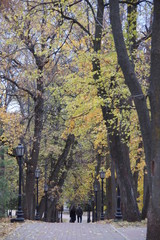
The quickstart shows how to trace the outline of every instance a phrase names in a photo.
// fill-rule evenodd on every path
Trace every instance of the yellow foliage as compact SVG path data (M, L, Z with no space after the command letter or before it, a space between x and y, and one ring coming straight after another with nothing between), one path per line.
M106 171L106 176L105 174L106 178L109 178L111 175L111 171L109 167Z
M18 144L18 140L21 136L23 132L23 128L21 124L20 123L20 115L17 113L10 113L5 111L7 110L3 107L1 107L0 110L0 120L2 132L1 137L0 135L0 140L6 144L6 145L10 146L11 149L8 151L12 151L12 148Z

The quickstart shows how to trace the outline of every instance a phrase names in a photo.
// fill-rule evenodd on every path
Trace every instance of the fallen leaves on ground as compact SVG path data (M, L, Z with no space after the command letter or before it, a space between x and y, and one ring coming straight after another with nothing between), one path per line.
M22 224L25 224L27 222L33 222L28 220L22 223L16 222L11 223L10 220L12 219L8 218L1 218L0 221L0 238L1 240L5 239L6 236L13 231L18 227L22 226Z
M134 222L129 222L121 220L116 220L110 219L112 220L105 220L106 223L109 223L113 225L117 228L124 227L146 227L147 225L147 220L138 221Z

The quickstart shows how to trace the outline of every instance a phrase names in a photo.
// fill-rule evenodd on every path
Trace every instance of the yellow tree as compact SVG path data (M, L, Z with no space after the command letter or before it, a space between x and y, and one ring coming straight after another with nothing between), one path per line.
M59 59L58 52L61 48L66 37L64 33L60 34L59 30L58 30L61 25L55 15L48 15L48 10L42 6L33 12L32 11L32 4L18 1L8 11L6 16L5 10L1 16L1 56L0 54L1 62L1 72L0 77L2 81L10 82L11 86L9 94L12 94L12 99L15 99L20 108L22 118L21 122L26 128L20 139L24 143L26 151L25 159L26 165L26 186L25 190L26 196L25 214L27 218L32 219L34 218L34 187L35 179L34 174L38 161L44 121L44 104L45 100L48 100L46 91L50 83L53 82L57 71L57 64ZM57 40L61 37L61 42Z

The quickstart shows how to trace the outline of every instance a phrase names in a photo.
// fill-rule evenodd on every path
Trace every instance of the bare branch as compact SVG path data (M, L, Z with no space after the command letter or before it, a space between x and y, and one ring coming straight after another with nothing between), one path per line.
M66 15L61 11L55 9L55 11L59 12L60 14L61 12L61 15L63 18L73 22L73 24L77 24L80 28L90 36L91 36L90 30L89 32L79 21L78 21L74 18L70 17Z
M149 33L149 34L141 38L137 41L136 42L133 47L133 49L137 49L141 43L142 42L150 38L151 38L152 34L153 33Z
M146 3L152 4L153 6L153 2L148 0L149 1L145 0L140 0L136 2L132 2L129 0L130 1L125 0L123 1L119 1L119 3L123 3L124 5L124 3L129 4L135 6L136 6L141 3L145 2Z
M92 12L93 16L96 22L96 16L93 8L91 4L88 0L85 0L86 2L89 6Z
M34 94L30 91L27 89L23 87L19 86L19 84L8 77L4 75L0 75L0 78L3 79L4 79L10 82L16 86L17 88L26 92L32 97L32 100L33 98L35 102L36 98Z

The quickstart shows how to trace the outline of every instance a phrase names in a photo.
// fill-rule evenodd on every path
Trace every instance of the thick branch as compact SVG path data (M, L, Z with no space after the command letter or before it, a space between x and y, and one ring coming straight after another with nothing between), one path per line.
M62 167L64 164L64 163L67 158L70 151L71 147L74 142L75 137L73 136L75 135L70 134L67 139L66 142L66 143L65 147L62 153L59 157L57 163L54 168L53 172L52 172L50 177L49 180L49 181L53 181L54 179L55 183L56 184L57 184L59 172Z

